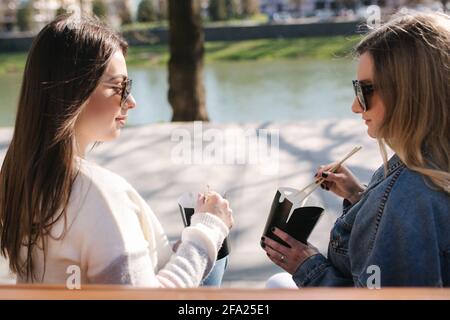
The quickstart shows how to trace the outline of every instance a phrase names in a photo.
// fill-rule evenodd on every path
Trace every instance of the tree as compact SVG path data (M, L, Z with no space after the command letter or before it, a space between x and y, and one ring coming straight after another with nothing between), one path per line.
M208 8L208 12L210 19L214 21L225 20L227 19L227 7L226 0L210 0Z
M241 2L242 8L242 12L243 16L248 17L256 14L259 13L260 3L260 1L258 0L242 0L242 4Z
M202 26L200 0L169 0L169 21L170 43L169 78L169 87L168 98L173 110L172 121L187 121L202 120L207 121L208 117L205 105L205 91L203 81L204 36Z
M107 17L108 9L106 5L103 0L94 0L92 4L92 13L101 19L105 19Z
M239 4L238 5L238 0L225 0L226 11L227 13L227 18L234 18L238 16L239 16L238 10Z
M21 31L28 31L31 29L32 19L32 6L31 2L25 3L22 7L17 10L17 22L18 26Z
M167 20L168 16L168 5L167 0L159 0L158 3L158 10L157 16L158 20Z
M117 4L117 8L118 14L120 18L121 22L122 25L131 24L132 22L132 16L129 7L123 2L121 2Z
M156 20L156 14L155 9L151 0L143 0L139 3L137 15L137 20L140 22L151 22Z

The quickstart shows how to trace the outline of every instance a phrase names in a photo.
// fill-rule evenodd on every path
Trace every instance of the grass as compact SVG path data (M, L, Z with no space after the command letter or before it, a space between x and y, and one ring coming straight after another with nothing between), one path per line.
M223 61L234 61L263 60L263 61L310 58L324 59L328 59L336 57L344 57L350 54L351 50L361 37L357 36L345 37L343 36L338 36L334 37L307 38L291 39L269 39L228 42L209 42L205 43L205 48L206 52L205 57L206 62ZM156 44L147 46L137 47L130 47L127 59L128 66L134 66L147 67L157 65L163 65L167 63L169 58L169 53L167 45ZM8 54L0 53L0 74L17 72L21 72L25 64L26 53L14 53Z
M11 73L15 73L22 72L25 66L26 58L27 57L27 53L0 53L0 74Z
M337 37L310 38L292 39L269 39L229 42L207 42L205 45L206 52L205 57L206 62L223 61L270 60L311 58L326 59L348 56L353 48L360 38L359 36L354 36L348 37L341 36ZM151 45L153 46L137 47L130 48L127 60L129 65L149 66L167 63L169 58L168 47L164 45Z

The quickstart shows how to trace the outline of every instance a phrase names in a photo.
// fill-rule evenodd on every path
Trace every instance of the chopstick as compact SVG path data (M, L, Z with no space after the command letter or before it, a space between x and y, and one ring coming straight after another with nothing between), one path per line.
M334 166L331 168L330 172L334 173L344 162L356 153L362 149L362 146L358 146L354 148L347 154L347 155ZM325 179L321 177L320 179L315 181L308 185L304 188L297 192L300 193L312 187L314 187L310 191L306 193L305 197L302 199L306 199L310 194L316 190L319 185L325 181ZM304 202L304 200L301 201Z

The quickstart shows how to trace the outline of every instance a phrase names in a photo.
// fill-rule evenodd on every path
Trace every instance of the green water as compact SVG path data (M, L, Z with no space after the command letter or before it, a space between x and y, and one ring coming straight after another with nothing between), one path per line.
M268 121L305 120L323 118L347 118L353 116L350 107L354 97L350 80L355 79L355 62L344 59L327 60L299 60L293 61L208 63L205 67L205 81L207 108L211 120L216 122L243 121L261 122ZM170 121L171 109L167 99L168 77L166 68L162 66L145 68L129 67L129 74L133 81L133 94L137 102L137 107L130 112L128 125L141 125L150 123ZM14 124L15 112L22 78L21 74L0 75L0 126L10 126Z

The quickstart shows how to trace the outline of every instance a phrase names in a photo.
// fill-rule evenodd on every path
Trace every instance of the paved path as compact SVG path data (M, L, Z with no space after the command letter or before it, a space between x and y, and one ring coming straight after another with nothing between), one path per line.
M277 172L268 172L269 166L251 164L248 159L246 164L178 164L172 154L180 144L171 140L174 133L194 136L194 123L173 123L155 124L132 128L125 128L117 140L102 144L89 154L88 158L126 178L148 202L157 215L171 239L176 239L182 230L182 224L176 201L183 192L193 190L205 190L208 183L215 190L228 190L227 195L234 212L236 223L230 237L232 254L224 282L225 287L263 287L266 279L271 275L282 270L270 262L258 244L272 200L278 186L301 187L311 182L315 168L320 164L325 164L340 159L356 145L363 145L363 150L346 162L363 182L369 180L372 173L381 163L376 141L367 137L365 125L359 120L335 120L325 120L312 122L203 124L203 133L212 133L211 128L220 129L216 133L232 136L244 130L248 134L262 129L279 130L279 147L278 160L271 163L279 166ZM325 253L328 242L329 232L340 211L341 201L319 188L314 194L315 200L325 207L326 213L322 218L311 236L309 241ZM2 161L11 136L12 129L0 129L0 160ZM241 145L241 151L249 150L244 141L224 145L224 154L233 154L233 146ZM0 265L0 282L12 281L7 274L4 260Z

